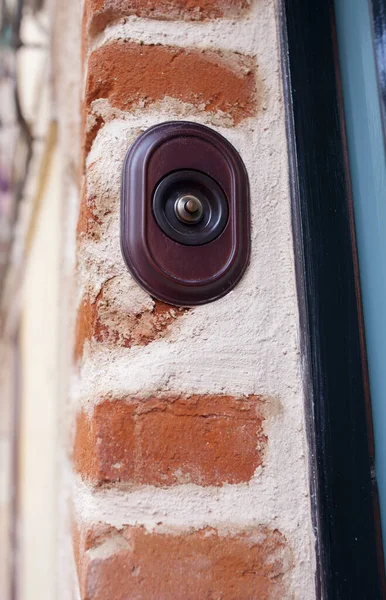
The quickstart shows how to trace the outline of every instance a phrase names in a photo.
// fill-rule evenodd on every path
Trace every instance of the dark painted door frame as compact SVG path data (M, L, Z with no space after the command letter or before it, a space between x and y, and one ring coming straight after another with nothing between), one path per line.
M321 0L281 0L281 28L288 139L290 150L290 169L298 292L300 307L304 376L307 393L308 433L311 452L310 467L317 559L317 587L319 597L328 600L379 600L386 597L375 471L371 413L352 204L345 135L333 7L332 2Z

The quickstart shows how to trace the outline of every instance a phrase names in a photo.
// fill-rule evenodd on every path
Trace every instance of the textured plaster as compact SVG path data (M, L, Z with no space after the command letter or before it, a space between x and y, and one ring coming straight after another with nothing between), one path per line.
M167 532L175 527L196 528L212 525L225 532L259 524L276 528L286 536L295 558L289 598L308 600L315 598L314 580L315 562L311 521L301 366L298 331L299 321L296 296L284 108L281 96L280 64L277 31L276 3L270 0L259 0L247 17L239 22L216 22L198 24L157 22L131 18L110 27L94 41L97 45L121 37L135 41L201 47L221 47L249 53L257 57L260 80L264 82L263 108L255 118L245 120L233 129L224 114L211 117L190 106L168 98L146 111L139 108L126 116L110 108L106 100L94 103L94 113L102 115L105 122L94 141L87 163L89 192L98 194L109 210L98 241L81 241L79 256L79 276L81 291L96 296L104 282L111 277L124 275L127 281L117 301L125 311L135 310L152 302L126 272L120 253L118 216L120 172L125 152L140 131L155 123L182 118L209 123L234 144L246 164L250 178L252 214L252 260L246 274L234 291L215 303L194 308L174 323L167 337L143 347L98 350L86 348L80 372L74 375L71 392L73 400L92 410L93 405L104 398L132 394L140 398L158 392L195 393L258 394L273 398L271 414L264 428L269 440L264 468L259 467L250 483L204 488L190 484L166 489L150 487L92 490L79 480L74 481L74 502L79 517L86 522L104 521L118 528L126 524L144 525L149 530L159 527Z

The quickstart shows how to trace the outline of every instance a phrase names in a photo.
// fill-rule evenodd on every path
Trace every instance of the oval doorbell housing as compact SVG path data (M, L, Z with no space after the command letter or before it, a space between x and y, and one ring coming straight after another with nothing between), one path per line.
M238 153L226 139L210 128L190 122L168 122L150 128L141 135L129 149L123 165L121 198L121 244L123 257L129 270L140 285L153 296L170 304L188 306L206 303L222 297L234 287L243 275L249 260L250 250L249 186L246 169Z

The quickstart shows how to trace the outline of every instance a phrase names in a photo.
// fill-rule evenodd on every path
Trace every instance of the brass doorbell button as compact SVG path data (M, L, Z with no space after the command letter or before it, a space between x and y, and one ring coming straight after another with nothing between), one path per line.
M198 223L201 219L203 215L203 204L198 197L191 195L187 194L178 198L175 204L175 211L178 218L182 221L190 224L194 224Z
M169 122L147 129L128 150L123 167L121 199L121 244L123 257L134 278L153 296L171 304L186 306L206 303L222 297L234 287L243 275L248 263L250 251L249 185L246 170L238 153L226 139L210 128L191 122Z

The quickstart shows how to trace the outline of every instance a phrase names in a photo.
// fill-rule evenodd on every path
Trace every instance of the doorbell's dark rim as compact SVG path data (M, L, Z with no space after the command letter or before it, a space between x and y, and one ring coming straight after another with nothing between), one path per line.
M248 178L243 161L231 143L214 130L199 124L181 121L173 121L153 126L140 135L128 151L123 166L121 192L121 249L125 263L135 280L152 296L167 303L178 306L193 306L207 303L225 296L241 279L248 265L250 254L250 232L249 187ZM157 223L153 209L153 196L158 183L168 175L179 170L197 171L213 179L221 189L227 202L227 218L222 233L204 245L189 245L180 243L167 236Z
M153 210L156 221L165 234L172 239L182 244L195 246L207 244L217 238L225 228L228 217L228 204L223 190L214 179L199 171L183 169L172 173L163 178L156 188L153 197ZM185 223L179 218L175 208L176 203L181 196L192 194L201 202L203 209L198 222Z

